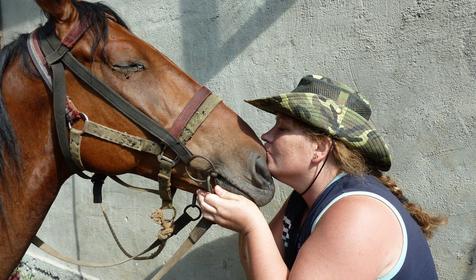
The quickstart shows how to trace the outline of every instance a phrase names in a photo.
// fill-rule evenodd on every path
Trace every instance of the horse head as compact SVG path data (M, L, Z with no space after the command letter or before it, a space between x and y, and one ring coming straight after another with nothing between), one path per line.
M99 5L73 1L53 1L37 0L38 4L49 16L49 21L54 24L54 31L60 40L64 39L74 27L82 23L90 27L71 49L72 54L96 76L134 106L169 131L173 129L174 122L195 94L201 89L201 85L191 78L155 48L133 35L118 16L102 6L104 23L98 23L101 14L93 16L81 10L93 9ZM221 102L210 114L187 143L187 147L193 154L210 160L217 174L216 182L231 191L244 194L261 206L271 199L273 192L272 180L265 166L263 149L258 139L246 123ZM108 174L118 174L126 172L132 172L155 180L159 169L157 160L154 156L129 149L92 137L85 138L81 148L82 160L86 169ZM157 141L122 114L107 104L86 86L78 82L73 75L69 75L66 82L68 86L67 91L71 99L82 112L99 123L130 134ZM173 172L172 182L178 187L193 192L198 184L188 176L184 163L179 162ZM209 163L198 159L189 164L195 165L191 169L200 171L201 165L205 166ZM97 41L97 34L101 34L105 37ZM95 35L91 29L99 30ZM174 158L173 151L169 151Z

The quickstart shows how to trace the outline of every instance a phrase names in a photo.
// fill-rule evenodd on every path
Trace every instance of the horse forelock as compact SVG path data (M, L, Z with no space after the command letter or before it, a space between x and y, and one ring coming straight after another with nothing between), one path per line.
M92 32L94 40L91 49L91 55L93 55L98 46L102 42L106 42L108 35L108 26L107 21L108 19L113 20L128 30L129 30L128 26L122 18L112 9L106 5L99 3L91 3L83 1L78 2L78 1L73 0L73 3L77 10L79 14L80 20L86 22L90 27L90 32Z
M128 30L130 30L125 22L116 12L106 5L99 3L92 3L73 0L73 3L77 10L81 20L86 22L90 27L90 32L92 33L93 41L91 48L91 56L95 51L101 42L107 42L108 30L107 19L113 20ZM14 167L18 167L20 163L20 154L14 131L8 116L0 89L0 179L4 177L6 161L11 159ZM1 49L0 54L0 81L3 81L3 75L7 67L15 58L20 57L24 74L33 76L37 78L41 78L30 57L28 52L27 43L28 34L21 34L18 38ZM48 22L40 28L51 28L53 21L47 14Z

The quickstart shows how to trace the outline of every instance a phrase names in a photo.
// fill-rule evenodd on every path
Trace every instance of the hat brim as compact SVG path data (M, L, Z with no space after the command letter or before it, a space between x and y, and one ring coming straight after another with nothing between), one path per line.
M370 122L354 111L344 106L338 105L332 100L313 93L289 92L275 96L250 100L244 100L251 105L272 114L283 114L327 133L332 137L342 141L349 147L358 150L365 158L368 164L377 168L383 171L388 171L391 166L391 159L389 149L380 135Z

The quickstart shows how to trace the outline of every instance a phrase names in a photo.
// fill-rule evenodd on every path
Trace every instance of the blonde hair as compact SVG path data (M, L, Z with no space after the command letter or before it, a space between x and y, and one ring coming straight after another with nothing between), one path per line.
M366 164L365 159L357 150L347 147L343 142L334 139L334 147L332 150L332 154L336 163L341 170L349 174L359 176L369 174L374 176L396 196L413 218L419 225L424 234L427 239L431 238L436 228L440 225L447 223L447 218L439 215L435 216L423 210L419 205L409 201L403 194L402 190L396 183L396 182L387 175L384 175L381 171ZM326 137L330 137L316 132L310 128L306 127L305 128L306 133L313 139L319 141Z

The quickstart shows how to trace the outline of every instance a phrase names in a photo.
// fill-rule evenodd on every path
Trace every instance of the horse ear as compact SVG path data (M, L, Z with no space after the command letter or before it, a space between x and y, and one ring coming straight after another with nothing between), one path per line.
M35 0L41 9L51 17L55 21L56 25L56 32L60 39L64 36L78 19L78 13L76 9L71 0Z

